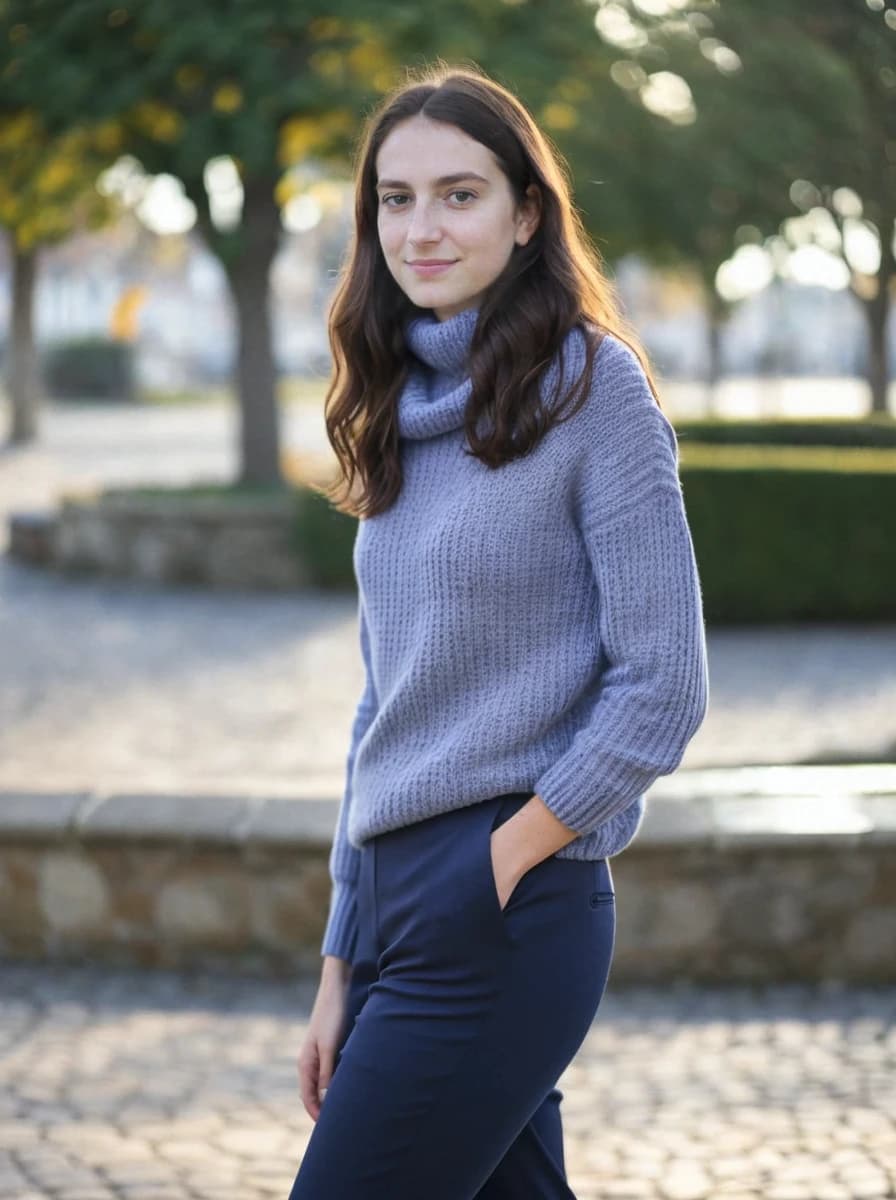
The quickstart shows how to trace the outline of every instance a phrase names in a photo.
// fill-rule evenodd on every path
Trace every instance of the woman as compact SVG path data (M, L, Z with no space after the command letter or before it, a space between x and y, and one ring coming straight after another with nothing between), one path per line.
M406 82L371 116L358 163L354 242L329 319L336 369L327 398L327 430L343 471L328 498L360 518L354 552L366 684L353 722L345 788L330 860L332 891L319 990L298 1062L303 1102L315 1124L289 1200L482 1200L567 1198L557 1081L586 1037L607 983L615 936L615 891L609 861L635 838L651 782L675 769L705 713L708 691L700 588L677 470L677 439L656 398L653 383L573 208L562 165L518 99L478 72L440 67Z

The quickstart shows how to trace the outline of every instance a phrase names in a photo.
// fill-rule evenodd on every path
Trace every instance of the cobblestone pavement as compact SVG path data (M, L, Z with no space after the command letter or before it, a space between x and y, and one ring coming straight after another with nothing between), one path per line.
M133 584L65 579L0 558L0 643L4 647L0 687L0 789L176 789L213 794L242 790L277 795L339 795L353 712L362 682L353 597L310 592L292 595L213 594L197 589L142 589ZM683 767L799 762L816 758L893 759L896 735L896 628L774 628L709 630L710 698L708 717L685 753Z
M246 1200L286 1197L312 1126L299 1098L295 1061L313 998L311 983L77 965L5 964L0 980L0 1196L7 1200ZM896 1196L896 999L892 990L776 986L759 989L679 986L614 990L611 984L584 1045L561 1079L569 1178L580 1200L861 1200Z

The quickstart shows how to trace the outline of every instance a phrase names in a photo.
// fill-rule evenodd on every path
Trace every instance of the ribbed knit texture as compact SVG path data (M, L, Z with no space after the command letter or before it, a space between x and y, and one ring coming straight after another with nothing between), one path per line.
M378 834L506 792L530 790L579 836L556 853L560 858L591 859L618 854L634 839L643 817L646 791L658 777L674 771L705 715L709 693L701 591L678 473L676 432L655 402L638 359L621 340L606 334L596 355L589 398L574 418L554 426L533 452L494 471L465 452L464 413L471 390L468 354L479 311L472 307L441 323L430 313L415 317L406 329L412 367L398 407L404 485L390 510L359 522L353 558L358 587L359 640L367 677L351 730L345 785L330 860L333 895L321 952L351 959L357 932L356 886L361 844ZM584 365L585 337L575 329L564 343L564 378L573 383ZM559 367L556 359L542 394L550 397Z

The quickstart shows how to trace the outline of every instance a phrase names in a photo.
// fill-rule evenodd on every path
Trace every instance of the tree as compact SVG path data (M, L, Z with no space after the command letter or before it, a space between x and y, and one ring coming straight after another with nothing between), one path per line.
M124 147L150 173L169 173L179 178L195 207L200 231L223 265L236 312L238 332L236 383L241 406L241 479L250 483L279 481L279 440L268 299L270 267L281 232L280 207L289 195L291 168L311 157L344 175L364 113L400 76L400 67L440 55L452 62L471 58L524 94L533 107L562 112L552 94L559 81L586 72L601 53L586 0L526 0L447 0L437 8L374 5L368 0L332 0L326 8L301 0L196 0L186 7L176 0L136 0L125 8L111 8L106 0L80 0L75 7L59 0L6 0L0 9L0 68L5 85L20 103L34 106L55 132L83 122L114 120L124 129ZM224 157L234 164L242 194L241 211L232 226L217 220L209 187L209 164Z
M694 97L695 121L684 134L670 131L667 145L681 149L691 140L686 173L671 174L670 204L690 203L712 176L711 193L727 212L727 220L700 221L700 243L711 248L729 244L732 236L760 236L783 228L786 237L791 220L813 209L826 211L840 238L825 241L825 250L839 254L849 269L849 288L861 303L869 325L869 377L873 411L886 412L887 366L885 331L894 275L893 237L896 226L896 72L892 66L896 44L896 19L883 0L790 0L786 5L770 0L690 0L656 17L648 17L633 0L617 0L633 30L631 61L647 70L656 65L683 78ZM848 233L860 223L877 238L879 249L878 269L871 275L851 256Z
M86 123L115 121L122 128L123 146L151 174L169 173L180 179L196 210L198 229L223 266L237 315L238 343L235 376L241 411L241 480L256 483L280 483L279 440L269 306L269 272L281 233L280 205L288 190L288 168L308 155L345 164L359 108L386 84L384 52L377 30L358 15L359 5L328 7L329 14L299 0L203 0L186 7L173 0L151 0L112 10L106 0L82 0L76 7L50 0L8 0L0 11L0 34L6 46L2 77L18 103L34 106L51 130L60 134ZM217 222L209 187L208 165L221 157L233 161L242 194L241 210L234 225Z
M766 0L727 0L714 20L717 30L744 56L749 50L749 27L760 23L766 33L767 45L775 48L781 69L777 81L783 103L799 104L815 126L802 148L792 201L802 213L818 207L827 213L839 236L839 244L831 246L848 267L850 292L860 301L869 327L868 379L874 412L887 413L888 362L886 330L896 272L894 241L896 227L896 9L881 0L792 0L783 8ZM877 270L869 273L850 251L849 232L859 226L873 235L879 245ZM794 71L794 64L809 63L810 72ZM817 85L831 85L820 94Z
M93 186L99 171L119 145L119 130L112 124L94 128L81 127L55 136L49 134L37 114L29 109L0 109L0 224L9 235L12 267L12 317L8 348L7 382L12 414L9 442L19 444L33 440L38 432L40 384L33 325L34 296L40 247L65 239L78 228L96 228L112 218L116 206Z

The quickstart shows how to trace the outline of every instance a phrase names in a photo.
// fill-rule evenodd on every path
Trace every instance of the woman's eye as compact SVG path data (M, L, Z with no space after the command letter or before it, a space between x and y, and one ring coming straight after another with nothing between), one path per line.
M406 195L400 194L387 194L382 197L381 202L383 206L395 208L406 207L401 203L390 203L393 201L404 201L410 199ZM475 193L465 189L458 189L448 194L455 199L459 197L469 199L460 199L461 206L468 206L469 201L476 198Z

